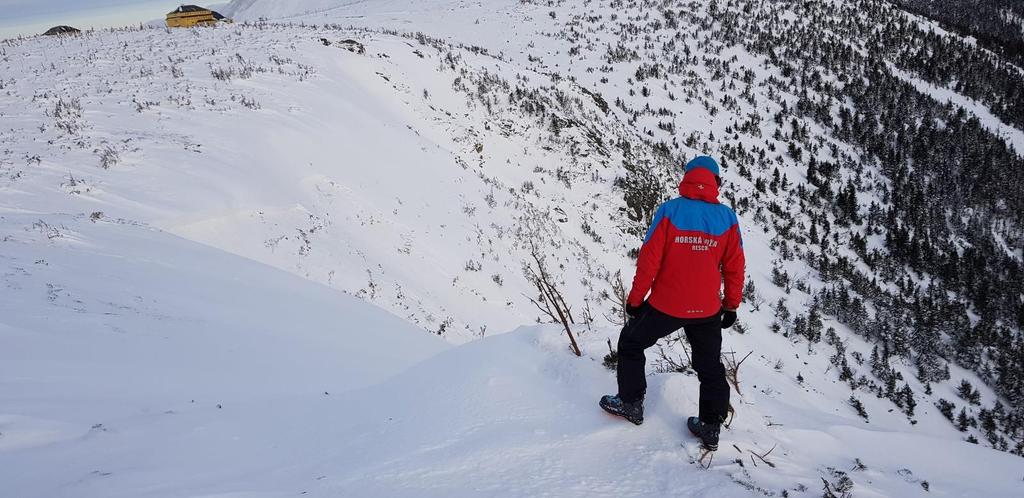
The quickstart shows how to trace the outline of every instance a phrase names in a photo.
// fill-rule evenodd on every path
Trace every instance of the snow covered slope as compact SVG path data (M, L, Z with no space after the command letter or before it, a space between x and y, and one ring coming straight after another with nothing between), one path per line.
M10 60L25 73L5 82L4 114L11 124L0 140L5 147L0 180L9 190L0 205L44 212L99 212L146 223L290 271L376 303L430 331L460 341L534 320L535 314L525 295L534 291L520 271L528 243L544 231L548 258L570 269L572 294L596 301L595 284L580 285L578 276L593 281L606 272L603 261L626 265L625 250L634 239L612 231L602 235L608 245L589 244L603 227L616 225L621 202L611 183L621 168L606 157L594 162L584 157L592 146L576 144L578 131L556 140L517 113L490 116L491 103L474 94L489 78L515 78L515 68L486 55L461 50L445 53L400 36L366 33L358 36L367 53L352 52L340 45L352 32L272 26L235 26L217 30L121 32L70 40L33 40L11 49ZM599 112L592 102L553 103L545 94L537 105L570 106L593 115ZM604 134L624 129L614 118L600 117Z
M179 495L181 488L170 476L193 476L181 482L216 484L283 465L295 457L281 447L298 420L328 422L347 415L325 401L351 390L372 385L447 347L444 342L369 304L278 270L155 230L119 220L91 220L86 216L5 213L0 218L0 272L4 299L0 303L0 401L0 463L6 496L104 496Z
M404 19L407 23L413 20L414 16L423 15L430 17L453 15L463 15L466 11L480 9L486 13L494 13L495 9L504 10L515 6L515 2L504 0L486 0L474 2L467 2L463 0L437 0L425 1L403 0L293 0L287 1L265 0L233 0L222 10L235 19L250 22L263 19L277 22L314 17L320 17L332 21L361 19L367 16L377 18L394 16L398 19Z
M772 365L749 365L744 401L734 402L741 414L725 436L728 443L708 462L710 473L693 464L701 453L682 422L696 407L697 381L692 375L658 375L650 380L644 425L637 427L592 408L614 383L614 375L593 358L575 359L565 350L565 339L556 328L536 327L484 339L442 353L365 394L369 408L351 432L361 435L340 445L322 483L321 492L371 496L721 496L780 495L784 489L792 496L821 496L821 474L833 485L847 475L852 480L854 496L1012 496L1020 489L1019 472L1024 469L1018 457L960 443L945 436L906 433L897 425L868 425L852 414L825 409L822 396L793 382L767 389L759 380L773 377ZM608 330L583 335L588 350L599 351L605 336L615 332ZM772 450L764 460L754 458ZM766 420L774 425L765 431Z
M3 333L13 338L0 363L0 479L24 496L384 495L821 496L824 486L868 496L1018 495L1024 460L988 447L1012 449L1021 427L988 424L1010 396L990 387L1006 367L969 369L939 359L948 381L920 375L924 347L894 354L891 323L915 323L910 311L882 312L885 295L904 293L903 309L937 279L933 268L870 267L889 251L894 180L854 139L813 119L791 68L738 43L726 45L711 31L745 7L704 2L333 1L235 1L225 12L252 23L206 29L97 32L74 38L9 41L0 46L0 193ZM695 410L696 387L682 341L665 340L650 355L649 421L638 428L608 417L595 406L600 395L614 390L614 378L599 364L616 333L613 288L618 270L626 280L651 207L673 192L680 160L700 151L723 158L728 199L740 214L752 283L738 329L726 333L727 355L744 358L734 422L707 472L692 463L697 453L681 422ZM546 318L530 301L537 293L523 271L533 251L543 257L572 306L585 358L571 357L557 328L515 328ZM1021 133L985 106L946 87L937 91L1013 144ZM984 323L967 304L963 326L942 328L926 346L969 337ZM1021 258L1013 219L991 222L1008 258ZM822 295L851 286L857 304L823 306ZM1013 325L1003 322L989 337L1015 337ZM958 293L941 288L933 293L960 304ZM790 23L805 3L793 2L785 16ZM902 73L917 88L939 88ZM449 349L430 333L464 345ZM993 363L991 346L977 356Z

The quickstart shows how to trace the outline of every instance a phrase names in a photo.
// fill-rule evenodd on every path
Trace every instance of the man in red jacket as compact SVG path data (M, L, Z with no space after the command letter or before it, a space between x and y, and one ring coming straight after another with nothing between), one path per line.
M717 449L721 422L725 421L729 405L729 389L721 359L722 329L731 327L735 322L743 285L745 263L737 217L731 209L718 202L718 190L721 183L717 161L707 156L700 156L686 164L684 177L679 187L680 197L667 201L658 208L639 253L636 272L627 301L628 322L620 334L618 345L618 395L606 395L601 400L600 407L639 425L643 420L643 403L646 387L644 350L680 328L684 329L692 350L691 362L700 382L699 416L688 418L687 426L709 450ZM724 300L720 293L724 280Z

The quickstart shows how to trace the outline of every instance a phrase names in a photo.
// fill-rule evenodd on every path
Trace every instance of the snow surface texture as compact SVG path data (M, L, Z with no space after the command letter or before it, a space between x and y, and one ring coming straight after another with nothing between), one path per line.
M216 489L238 490L251 474L263 474L293 463L307 449L312 456L333 443L308 434L305 450L289 445L295 431L322 426L345 412L330 401L347 391L371 385L447 347L444 342L371 305L287 273L152 229L115 221L90 221L89 217L48 215L45 222L31 214L0 215L4 298L0 304L0 400L0 462L4 496L180 496Z
M677 372L651 376L646 423L638 428L599 411L597 398L614 390L614 375L600 364L618 329L604 322L577 329L585 357L570 356L563 332L543 325L494 336L537 318L521 268L530 237L542 232L550 264L564 270L565 293L598 306L603 277L617 269L632 272L626 253L637 241L619 230L621 195L611 187L623 158L585 138L588 125L609 143L631 132L615 111L604 113L570 81L553 81L545 72L570 65L553 47L542 62L527 61L527 45L546 41L531 34L556 28L547 10L510 1L235 2L224 12L242 20L285 19L294 25L236 25L212 29L105 32L71 39L33 39L4 47L0 92L0 338L0 482L9 496L688 496L821 496L824 478L834 489L850 478L856 496L1019 496L1024 472L1021 458L965 442L924 397L913 423L889 402L864 396L869 424L852 411L828 355L768 331L770 306L742 313L749 333L727 332L725 349L753 356L742 366L736 418L706 471L694 462L700 455L682 422L696 410L697 379ZM474 93L490 77L542 92L537 100L584 124L553 139L532 121ZM755 224L743 219L751 276L769 304L783 295L769 283L769 239ZM692 105L690 127L722 135L724 126ZM400 33L419 31L466 45L443 50ZM867 356L871 346L836 324L847 348ZM995 397L974 375L954 367L953 379L969 378L987 401ZM935 398L957 399L950 386L935 384ZM423 330L466 344L451 348ZM374 29L310 27L328 22ZM346 38L360 42L366 53L347 50ZM665 365L651 353L651 371ZM559 103L551 87L571 97ZM913 383L911 368L895 365Z

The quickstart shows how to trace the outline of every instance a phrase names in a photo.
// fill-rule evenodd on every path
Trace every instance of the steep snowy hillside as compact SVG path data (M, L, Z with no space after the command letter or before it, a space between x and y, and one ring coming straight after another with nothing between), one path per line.
M546 265L565 268L567 291L596 310L611 268L624 267L635 236L618 231L622 201L612 182L622 173L621 154L607 144L629 130L570 84L538 91L527 84L519 88L521 104L495 115L494 96L477 93L516 80L515 68L475 49L440 46L435 48L395 35L261 25L231 27L220 30L123 32L60 41L33 40L9 49L8 60L24 72L5 81L4 112L11 124L0 140L5 146L2 179L9 190L3 205L39 211L96 212L146 223L288 270L376 303L428 330L458 342L533 321L538 316L527 298L536 291L521 271L532 247L542 247ZM519 110L519 106L585 125L556 136ZM345 45L351 35L360 41Z
M1024 473L1024 253L1023 71L981 47L881 1L755 2L432 0L236 0L224 10L241 22L211 29L101 31L74 38L10 40L0 44L0 196L3 327L17 346L5 353L0 388L0 478L28 496L169 496L217 494L454 496L465 495L813 496L1018 495ZM639 428L611 419L595 407L600 395L614 390L614 377L601 364L620 322L617 283L630 277L637 246L657 204L674 194L681 162L701 152L722 159L726 201L741 217L750 283L737 327L725 334L726 362L743 361L733 399L736 416L706 471L681 421L695 410L696 384L685 343L674 336L649 352L649 420ZM583 358L568 354L565 333L545 325L499 334L535 322L553 322L531 276L539 264L552 275L573 313ZM48 368L72 369L88 375L47 377ZM365 299L414 325L403 323L351 298ZM155 330L132 343L119 331ZM431 333L461 345L447 350ZM237 371L220 369L230 354Z
M312 434L298 442L290 439L301 426L323 426L345 416L345 405L332 402L355 389L372 385L447 347L442 341L371 305L273 268L127 221L43 213L0 214L0 339L0 477L6 497L187 495L198 489L240 489L246 475L278 469L303 454L313 455L321 443Z

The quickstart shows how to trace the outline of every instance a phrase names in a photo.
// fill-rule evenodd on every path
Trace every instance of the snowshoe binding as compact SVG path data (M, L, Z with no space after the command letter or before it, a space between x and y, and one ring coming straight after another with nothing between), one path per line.
M617 395L604 395L600 401L600 407L610 414L620 416L637 425L641 425L643 421L643 399L632 402L625 402Z

